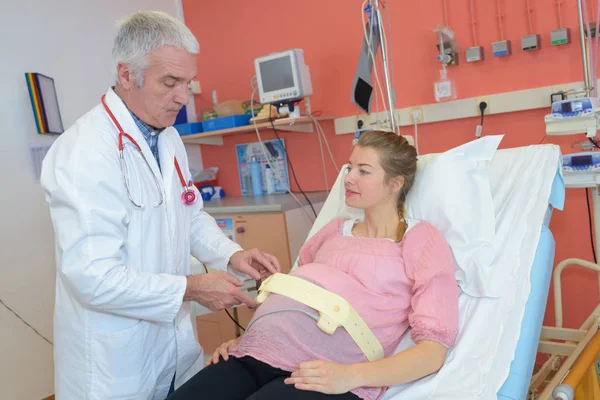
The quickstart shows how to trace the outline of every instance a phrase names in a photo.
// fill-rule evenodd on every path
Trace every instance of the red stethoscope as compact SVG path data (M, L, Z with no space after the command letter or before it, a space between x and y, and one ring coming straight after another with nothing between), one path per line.
M138 150L148 168L152 172L160 197L160 201L153 203L154 208L163 204L164 200L161 184L152 170L138 143L128 134L124 132L121 126L112 112L105 102L106 95L102 95L101 101L107 113L119 131L118 138L118 144L123 183L124 183L130 202L137 208L142 209L144 205L135 201L130 192L128 185L125 170L124 147L123 137L127 138L132 145ZM190 180L187 186L176 157L174 157L174 164L179 177L180 182L183 188L181 199L182 203L189 206L195 204L198 199L198 195L193 189L192 183Z

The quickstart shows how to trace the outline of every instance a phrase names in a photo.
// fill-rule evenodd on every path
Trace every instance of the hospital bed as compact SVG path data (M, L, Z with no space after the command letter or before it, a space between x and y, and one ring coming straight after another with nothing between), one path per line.
M472 297L462 292L459 299L460 329L456 344L449 352L444 367L436 374L409 384L391 387L384 396L384 400L434 399L521 400L527 398L542 329L542 325L553 268L555 244L549 225L553 209L563 209L565 189L561 171L559 147L552 145L537 145L510 149L497 150L487 166L496 219L496 250L492 268L507 269L509 278L502 285L502 296L498 298ZM310 233L309 237L332 219L349 214L343 198L343 168ZM399 351L413 344L408 333L398 348Z

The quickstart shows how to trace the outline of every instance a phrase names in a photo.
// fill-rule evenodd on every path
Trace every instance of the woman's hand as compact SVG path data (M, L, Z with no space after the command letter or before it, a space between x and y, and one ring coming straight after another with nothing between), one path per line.
M313 361L300 364L298 370L292 373L290 378L285 379L285 384L293 384L297 389L320 392L326 394L341 394L346 393L360 386L359 377L356 373L352 365L346 365L325 361Z
M206 366L209 366L211 364L215 364L219 362L219 358L222 357L226 362L228 359L228 352L230 348L238 344L242 337L231 340L222 344L222 345L217 348L213 354L212 359L207 360Z

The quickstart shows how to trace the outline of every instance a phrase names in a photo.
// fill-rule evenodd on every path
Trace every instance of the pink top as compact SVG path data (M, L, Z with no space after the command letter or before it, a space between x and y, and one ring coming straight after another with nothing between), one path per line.
M441 232L429 223L421 221L409 221L409 228L400 244L387 239L351 236L352 221L334 220L307 241L300 251L300 267L289 274L308 280L345 298L365 321L383 346L386 357L393 355L402 337L410 326L413 341L431 340L449 347L453 345L458 329L458 289L454 274L454 259L447 243ZM250 356L277 368L291 372L296 370L302 361L325 360L343 364L361 363L368 361L357 345L343 328L339 328L330 336L318 328L315 320L301 311L318 317L318 312L302 304L283 296L271 294L255 313L250 325L237 346L231 349L230 354L235 357ZM351 391L359 397L370 400L381 398L387 388L363 387Z

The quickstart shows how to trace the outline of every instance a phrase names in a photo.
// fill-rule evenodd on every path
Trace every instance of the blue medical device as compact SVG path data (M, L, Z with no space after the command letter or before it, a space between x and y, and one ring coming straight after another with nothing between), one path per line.
M600 152L581 152L579 153L575 153L562 156L563 166L563 171L566 172L585 173L586 172L596 172L600 171Z
M587 97L585 98L580 98L568 99L555 102L552 104L551 119L563 119L576 118L594 114L596 109L598 108L598 99Z

